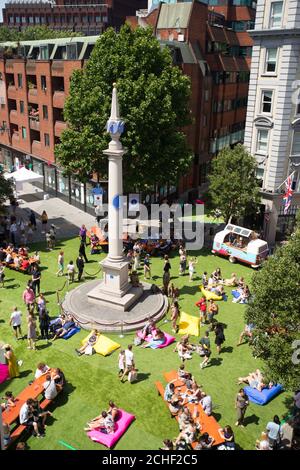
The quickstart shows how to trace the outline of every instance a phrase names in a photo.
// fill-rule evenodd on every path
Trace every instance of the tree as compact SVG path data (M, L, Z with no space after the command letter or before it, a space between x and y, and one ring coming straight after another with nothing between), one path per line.
M299 389L300 383L300 300L299 292L300 288L300 227L298 223L294 233L286 245L276 250L275 254L266 261L261 270L254 275L252 287L253 300L247 307L245 315L246 322L255 324L253 347L253 354L264 360L267 379L283 384L286 389L292 390ZM298 345L293 342L298 340Z
M2 26L0 29L0 42L5 42L12 41L16 42L20 41L50 39L71 37L82 36L82 33L74 32L68 30L64 31L58 31L50 29L46 26L31 26L20 31L12 28L8 28L7 26Z
M180 129L190 122L189 100L190 94L190 81L179 68L173 66L169 48L161 48L159 41L153 35L152 28L132 30L126 23L118 34L111 28L106 31L97 42L86 67L73 73L70 88L70 94L64 109L64 116L68 123L68 128L63 132L60 144L55 148L59 162L68 172L77 174L82 180L92 173L97 171L103 177L107 176L107 159L102 152L108 145L110 139L104 128L110 114L112 83L117 82L118 94L121 113L125 123L125 130L121 141L128 151L123 160L125 189L145 190L155 183L162 185L169 183L176 183L179 175L184 173L190 165L191 155L187 147L185 135Z
M0 170L0 209L6 200L12 197L13 197L13 192L12 185L11 181L5 179L2 172Z
M255 176L256 166L256 160L248 153L243 145L239 144L232 149L228 147L223 149L212 161L212 171L209 177L210 184L209 189L209 193L213 206L220 211L226 222L232 217L238 218L245 215L256 211L260 200L258 183Z

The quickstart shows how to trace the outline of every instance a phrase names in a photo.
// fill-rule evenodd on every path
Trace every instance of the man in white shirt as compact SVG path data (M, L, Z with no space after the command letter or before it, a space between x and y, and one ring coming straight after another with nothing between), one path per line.
M53 400L57 395L58 393L56 387L55 381L53 380L49 374L46 376L46 380L43 385L44 390L44 394L45 398L49 400Z
M18 310L17 307L14 307L10 320L9 325L13 327L14 334L17 340L19 339L23 339L21 328L21 318L22 314L21 311Z
M135 368L134 357L134 355L132 351L132 344L128 345L128 349L125 350L125 369L123 374L121 378L120 377L121 382L123 382L123 378L133 369Z
M210 416L212 412L212 400L210 396L205 394L205 392L202 392L201 394L201 398L200 403L206 415Z

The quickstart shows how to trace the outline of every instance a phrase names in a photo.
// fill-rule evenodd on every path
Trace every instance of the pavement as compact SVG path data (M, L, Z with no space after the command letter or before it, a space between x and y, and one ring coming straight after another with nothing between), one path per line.
M95 217L75 207L56 197L49 195L49 199L44 200L45 192L26 182L23 186L22 193L18 193L18 206L16 210L16 216L18 220L23 219L24 223L29 221L30 209L35 212L37 224L37 229L34 233L32 242L46 241L45 233L42 233L42 226L40 218L41 214L45 210L49 218L47 228L52 224L56 227L56 239L64 239L78 236L80 227L83 223L89 228L95 224Z

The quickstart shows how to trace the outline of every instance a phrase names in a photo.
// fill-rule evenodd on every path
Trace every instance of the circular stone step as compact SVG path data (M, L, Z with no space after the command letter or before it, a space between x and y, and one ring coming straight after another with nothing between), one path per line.
M98 329L104 332L117 332L117 333L136 330L142 328L150 318L157 322L164 317L168 307L168 298L159 291L154 293L152 291L152 285L148 283L141 283L143 287L143 293L136 302L130 307L128 311L124 312L114 308L109 303L107 306L90 302L87 294L101 282L100 280L96 280L83 284L68 292L62 304L62 308L65 312L73 315L75 319L83 329Z

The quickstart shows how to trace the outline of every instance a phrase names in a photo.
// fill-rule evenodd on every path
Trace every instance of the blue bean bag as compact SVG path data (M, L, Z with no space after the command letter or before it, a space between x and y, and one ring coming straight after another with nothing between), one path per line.
M283 386L279 384L275 384L272 388L267 388L263 389L260 393L257 389L252 388L248 386L244 388L244 392L248 395L249 400L254 403L260 405L264 405L268 403L270 401L282 391L283 391Z
M80 331L80 328L78 327L74 327L71 329L65 334L62 338L66 340L68 339Z
M233 297L235 298L239 298L241 294L240 292L236 290L232 290L231 292Z

